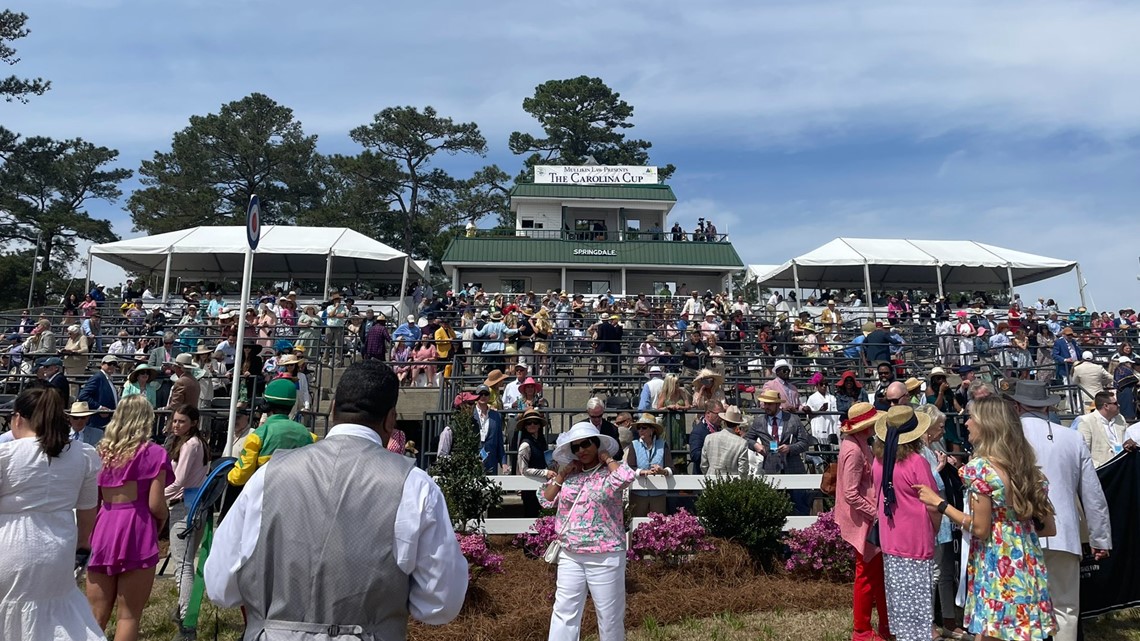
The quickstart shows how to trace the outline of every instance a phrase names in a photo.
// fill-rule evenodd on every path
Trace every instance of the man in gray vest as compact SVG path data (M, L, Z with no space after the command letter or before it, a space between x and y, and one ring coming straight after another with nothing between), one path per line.
M366 640L405 640L408 615L428 624L442 625L457 617L467 589L467 563L458 546L443 495L436 484L408 458L386 451L386 444L395 429L399 382L391 369L379 361L368 361L347 367L335 392L331 413L333 426L325 439L307 447L279 452L253 475L216 532L204 573L207 593L213 602L225 607L244 605L248 618L245 640L323 640L344 636Z

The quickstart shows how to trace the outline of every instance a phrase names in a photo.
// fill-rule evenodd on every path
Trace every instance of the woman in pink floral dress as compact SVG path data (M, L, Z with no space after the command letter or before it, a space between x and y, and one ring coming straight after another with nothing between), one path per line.
M619 448L616 440L600 433L591 423L577 423L559 438L553 457L560 467L557 473L541 490L540 502L545 508L556 507L555 523L562 549L558 562L557 587L548 640L553 641L575 641L580 638L581 624L587 592L592 596L597 613L600 641L624 641L625 583L626 550L622 494L635 478L633 470L615 458Z

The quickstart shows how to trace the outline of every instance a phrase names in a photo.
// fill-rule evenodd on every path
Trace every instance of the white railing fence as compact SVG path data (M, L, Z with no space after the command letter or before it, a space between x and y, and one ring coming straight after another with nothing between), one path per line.
M696 491L703 490L709 477L695 475L674 475L669 477L655 476L638 476L629 489ZM822 476L817 474L806 474L802 475L769 475L764 478L776 487L788 490L818 490ZM489 535L509 535L527 532L535 518L492 518L485 521L485 532ZM510 475L488 477L493 481L499 484L503 492L536 490L543 485L541 481L530 477ZM789 516L784 526L784 530L801 529L810 525L816 521L816 516ZM631 528L635 528L642 523L647 522L648 518L633 518Z

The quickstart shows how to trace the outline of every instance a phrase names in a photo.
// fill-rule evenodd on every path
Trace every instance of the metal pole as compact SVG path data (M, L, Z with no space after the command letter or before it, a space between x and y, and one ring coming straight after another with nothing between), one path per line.
M402 276L400 289L398 297L397 308L398 317L401 318L406 314L404 307L407 285L410 256L406 255L404 260Z
M42 230L37 233L30 282L27 307L32 308L36 276L39 266L39 253L42 234Z
M560 291L567 291L566 282L567 271L565 267L561 267L561 286Z
M172 263L172 253L169 249L168 252L165 267L163 285L163 302L164 304L169 302L169 285Z
M940 297L944 296L943 278L942 274L941 265L936 265L937 275L938 294Z
M626 274L627 274L625 267L621 267L621 291L623 297L627 296Z
M799 300L802 294L800 290L800 283L798 273L798 266L794 260L792 263L794 286L794 290L797 295L797 305L799 304Z
M1076 273L1078 281L1079 293L1081 304L1081 306L1087 307L1085 292L1085 283L1079 263L1076 263Z
M1011 265L1007 264L1006 268L1009 287L1009 298L1011 302L1013 301L1014 291L1014 281L1012 269Z
M243 363L246 321L246 309L248 298L248 293L252 285L253 252L252 248L247 248L244 262L242 291L239 295L239 317L237 331L238 348L235 353L233 375L227 430L227 435L223 456L228 457L233 456L233 443L237 412L238 394L238 386L242 384L241 375ZM250 404L254 403L257 399L249 399Z
M93 255L91 251L91 247L88 248L87 265L85 288L84 293L90 292L91 276L93 260Z
M326 263L326 270L324 282L324 288L322 294L322 300L327 300L331 290L331 283L332 263L333 257L330 249L330 253L327 258Z
M866 304L872 320L875 318L875 314L872 299L871 284L869 270L869 264L865 262L864 266L865 288Z

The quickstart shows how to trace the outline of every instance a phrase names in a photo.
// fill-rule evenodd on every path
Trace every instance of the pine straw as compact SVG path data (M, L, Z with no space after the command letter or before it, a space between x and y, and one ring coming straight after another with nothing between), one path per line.
M647 619L663 624L708 617L724 612L741 613L788 610L810 611L850 608L851 590L849 585L795 579L779 574L765 574L755 566L745 549L718 539L715 550L701 553L680 567L631 561L627 567L626 628L638 627ZM489 641L494 640L541 641L546 638L555 585L555 569L540 560L528 559L517 549L499 549L504 555L504 574L480 576L470 590L463 612L449 625L434 627L412 622L408 632L410 641ZM582 629L584 636L598 630L592 604L587 603Z

